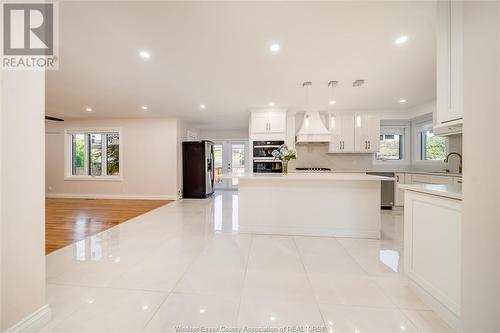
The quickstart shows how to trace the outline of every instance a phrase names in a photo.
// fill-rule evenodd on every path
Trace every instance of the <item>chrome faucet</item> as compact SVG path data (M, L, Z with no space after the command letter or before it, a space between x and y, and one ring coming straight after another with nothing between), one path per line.
M449 162L449 157L452 155L457 155L459 158L459 173L462 174L463 160L463 159L462 155L456 152L452 152L448 154L445 159L444 162L447 163Z

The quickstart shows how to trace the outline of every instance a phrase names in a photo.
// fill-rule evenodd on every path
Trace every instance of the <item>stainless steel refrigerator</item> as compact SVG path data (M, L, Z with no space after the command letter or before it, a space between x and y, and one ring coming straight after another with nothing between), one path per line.
M205 140L200 141L186 141L182 143L183 169L183 198L206 198L214 193L214 153L213 142Z

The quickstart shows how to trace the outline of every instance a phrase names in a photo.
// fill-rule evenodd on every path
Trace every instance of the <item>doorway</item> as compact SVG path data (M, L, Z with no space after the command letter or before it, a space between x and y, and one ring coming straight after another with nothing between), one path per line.
M223 141L214 141L215 173L215 190L233 190L237 188L238 183L238 179L222 179L219 177L223 174L235 173L236 174L242 174L249 171L249 158L248 141L240 140L227 140Z

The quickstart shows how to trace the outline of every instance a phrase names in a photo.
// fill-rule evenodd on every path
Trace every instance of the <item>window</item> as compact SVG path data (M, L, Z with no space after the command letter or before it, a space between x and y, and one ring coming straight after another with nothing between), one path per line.
M95 177L104 178L119 178L120 174L120 135L118 129L113 131L76 131L66 132L68 137L69 147L67 151L67 178L83 179L87 177L90 179Z
M379 152L376 153L376 159L379 160L404 160L404 128L392 127L381 127L380 141L380 145Z
M425 130L420 132L420 148L421 146L420 155L420 159L424 161L443 161L446 156L446 137L441 137L435 136L431 130Z

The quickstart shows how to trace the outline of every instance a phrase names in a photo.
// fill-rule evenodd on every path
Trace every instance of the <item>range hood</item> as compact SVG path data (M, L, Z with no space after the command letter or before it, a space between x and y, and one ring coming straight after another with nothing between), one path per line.
M325 142L331 142L331 135L330 131L326 128L322 120L318 111L308 111L305 112L303 121L300 129L297 133L296 142L299 143Z

